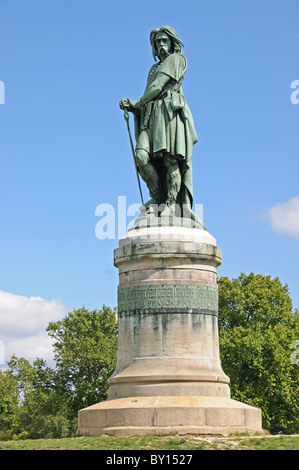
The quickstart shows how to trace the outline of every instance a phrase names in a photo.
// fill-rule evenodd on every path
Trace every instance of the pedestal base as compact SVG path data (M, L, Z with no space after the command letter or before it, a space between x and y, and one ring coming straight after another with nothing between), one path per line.
M261 410L230 399L229 379L222 369L219 355L217 269L221 262L221 250L216 245L216 240L205 230L193 227L169 226L160 226L157 220L157 226L146 226L132 229L120 240L118 249L114 251L114 264L119 270L118 303L118 352L116 368L109 380L108 400L79 411L78 433L82 435L96 435L104 433L118 436L141 435L151 433L211 434L262 433Z
M127 436L151 434L168 434L175 431L181 434L193 434L197 435L216 434L226 436L233 434L245 433L249 434L262 433L261 410L229 398L184 396L178 397L153 397L124 398L115 400L110 400L93 405L79 411L79 419L78 434L94 436L101 434L107 434L117 436Z

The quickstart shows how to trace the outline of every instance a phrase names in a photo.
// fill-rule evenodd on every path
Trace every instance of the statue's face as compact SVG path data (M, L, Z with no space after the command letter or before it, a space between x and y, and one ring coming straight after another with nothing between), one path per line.
M165 56L169 54L171 50L171 41L167 34L166 34L162 32L161 33L157 33L155 40L156 47L159 57L163 58L163 56Z

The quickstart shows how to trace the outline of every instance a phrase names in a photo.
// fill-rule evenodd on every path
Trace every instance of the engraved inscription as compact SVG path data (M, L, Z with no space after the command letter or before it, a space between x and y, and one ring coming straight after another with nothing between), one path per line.
M131 311L159 309L172 309L176 310L187 309L192 309L217 312L218 308L218 291L214 288L204 286L178 285L167 285L163 286L137 286L118 289L118 313L128 313Z

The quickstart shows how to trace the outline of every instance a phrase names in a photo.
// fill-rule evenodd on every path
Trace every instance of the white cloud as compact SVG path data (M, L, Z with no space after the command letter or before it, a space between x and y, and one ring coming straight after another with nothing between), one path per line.
M14 353L17 357L23 357L28 360L31 361L35 360L37 357L45 359L48 363L52 360L53 356L52 342L46 332L42 331L32 336L25 337L23 338L9 339L5 348L5 352L6 360L9 360Z
M4 357L6 362L14 353L18 357L23 357L30 361L34 360L36 357L40 357L50 362L53 357L53 353L51 341L46 331L46 328L50 321L56 321L61 319L72 309L67 307L58 300L46 300L39 297L28 297L16 295L2 291L0 291L0 340L2 347L2 353L0 359Z
M273 231L279 234L285 235L289 236L293 238L299 237L299 196L296 196L286 202L278 203L268 210L264 216L270 220L271 227Z

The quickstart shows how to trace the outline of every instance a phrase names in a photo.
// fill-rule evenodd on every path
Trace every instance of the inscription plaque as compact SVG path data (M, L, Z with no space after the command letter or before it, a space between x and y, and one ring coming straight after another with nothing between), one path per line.
M118 289L118 312L119 316L143 313L202 313L216 315L218 314L218 289L205 286L183 285L150 285L146 286L135 286Z

